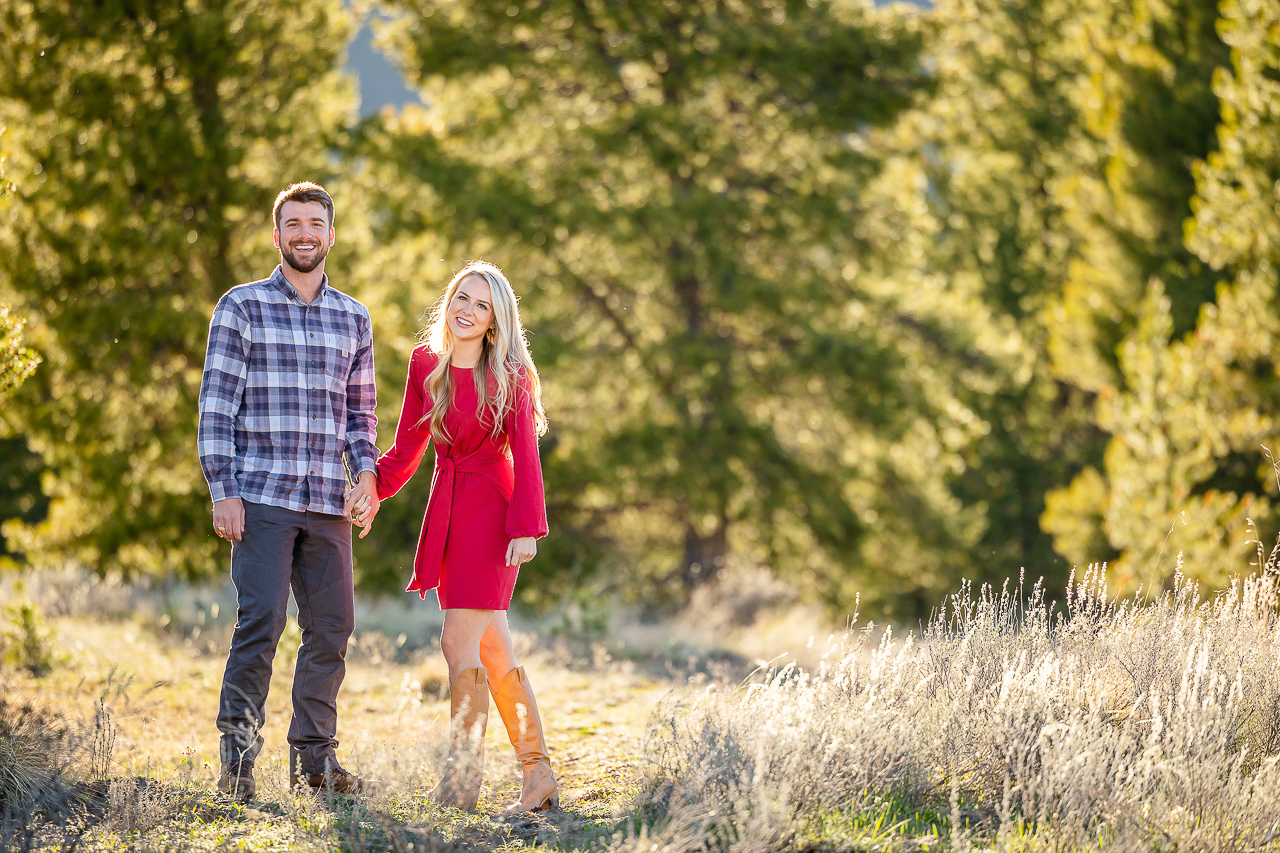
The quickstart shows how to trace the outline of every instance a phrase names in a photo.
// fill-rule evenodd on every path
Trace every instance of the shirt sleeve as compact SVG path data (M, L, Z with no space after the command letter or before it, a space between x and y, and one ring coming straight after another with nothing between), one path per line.
M235 424L243 403L252 337L249 320L242 307L228 296L224 296L215 308L211 322L199 400L199 420L197 441L200 463L214 502L240 496L236 477L235 446Z
M400 417L396 429L396 437L390 449L376 460L377 492L380 500L390 497L400 490L416 471L419 466L431 437L428 423L419 424L432 407L425 395L424 383L430 372L431 358L420 348L411 355Z
M364 326L353 360L347 383L346 407L347 415L345 449L354 462L353 476L358 476L365 471L376 472L377 449L376 444L376 389L371 321L366 314Z
M506 521L506 534L512 538L530 537L541 538L548 533L544 488L538 448L538 436L535 426L532 397L527 382L522 379L517 390L516 401L508 417L506 429L509 438L514 470L514 486Z

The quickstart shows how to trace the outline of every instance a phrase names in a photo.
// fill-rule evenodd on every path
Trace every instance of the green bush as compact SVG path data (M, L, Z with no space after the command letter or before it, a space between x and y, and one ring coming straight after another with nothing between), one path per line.
M4 662L29 672L36 677L41 677L49 673L60 659L55 647L55 634L45 623L42 611L37 605L27 600L22 600L5 608L4 615L10 624L0 641Z

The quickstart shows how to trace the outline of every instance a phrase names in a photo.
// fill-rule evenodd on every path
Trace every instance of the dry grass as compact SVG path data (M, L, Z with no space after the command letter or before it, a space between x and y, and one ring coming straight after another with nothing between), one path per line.
M276 658L264 735L267 745L258 763L259 797L245 809L213 795L217 766L217 733L213 725L234 606L227 591L203 589L148 590L69 576L26 579L24 594L41 605L63 660L43 676L13 666L4 671L4 693L28 695L78 725L77 811L93 825L83 837L75 832L60 840L96 849L125 848L380 849L494 848L536 840L587 844L611 831L616 817L639 791L645 725L660 699L683 683L632 660L615 661L604 647L534 630L516 631L517 646L538 696L562 796L563 813L548 819L503 823L492 816L518 793L520 777L500 722L494 719L487 736L485 785L478 814L468 816L424 802L423 794L436 782L443 764L448 703L445 668L433 643L441 615L429 605L361 602L339 706L339 758L355 772L388 782L386 794L360 803L323 804L290 794L285 783L289 691L298 639L296 624L291 621ZM17 835L0 833L0 851L17 844ZM39 768L23 764L32 779Z
M567 850L649 851L930 850L1264 850L1280 847L1280 626L1275 565L1208 598L1184 580L1155 600L1108 600L1100 571L1087 573L1061 608L1046 603L1038 589L960 590L917 636L859 628L810 645L806 634L829 635L813 613L795 607L786 590L759 576L738 577L686 617L656 628L613 616L607 633L590 613L590 636L539 629L520 632L521 650L538 693L563 794L564 812L511 823L493 817L519 784L510 748L491 726L486 751L486 787L477 814L465 815L424 800L442 767L446 705L443 668L430 643L438 614L389 605L363 608L340 703L340 756L352 769L388 783L377 797L326 803L285 790L284 741L293 642L284 642L277 658L257 800L242 808L212 794L216 745L212 720L229 631L226 606L208 591L172 591L162 606L149 594L106 588L102 607L64 604L49 621L67 660L40 679L25 671L8 672L8 687L53 704L65 718L83 720L80 783L71 799L43 814L7 815L0 845L99 849L514 850L536 845ZM795 647L805 663L756 665L767 630Z
M1093 570L1073 590L1064 610L1054 611L1036 590L961 590L918 638L849 632L832 645L814 671L785 666L733 691L713 689L665 707L659 732L647 750L654 759L639 806L657 816L642 838L619 839L612 849L833 850L851 849L1260 851L1280 847L1280 768L1277 764L1280 688L1276 566L1202 602L1200 590L1182 579L1156 600L1108 600L1101 571Z

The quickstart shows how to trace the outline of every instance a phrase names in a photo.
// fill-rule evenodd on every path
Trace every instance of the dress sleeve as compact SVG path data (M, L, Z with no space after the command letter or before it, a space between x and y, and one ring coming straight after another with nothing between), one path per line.
M548 529L542 473L538 449L538 438L534 421L532 399L527 384L522 381L517 391L516 402L508 416L507 428L514 469L514 488L507 515L506 532L510 538L532 537L540 538L548 534Z
M397 426L394 444L377 459L377 492L380 500L390 497L400 490L416 471L419 466L431 437L428 424L417 425L431 409L430 401L425 397L424 383L434 362L433 355L422 349L418 349L411 355L401 413Z

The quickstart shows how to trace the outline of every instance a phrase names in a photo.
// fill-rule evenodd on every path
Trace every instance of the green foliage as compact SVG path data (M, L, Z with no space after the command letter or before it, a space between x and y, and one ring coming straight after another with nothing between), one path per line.
M1168 578L1174 553L1183 552L1188 572L1214 585L1224 583L1275 531L1275 477L1267 457L1280 446L1275 419L1277 384L1276 347L1280 344L1276 270L1280 257L1280 216L1275 208L1280 100L1274 81L1280 70L1280 55L1266 34L1280 27L1280 9L1265 1L1223 4L1220 37L1231 48L1230 69L1218 68L1214 82L1222 117L1215 150L1195 166L1196 194L1190 205L1195 217L1186 224L1186 245L1200 263L1229 277L1218 289L1216 301L1201 308L1193 335L1179 336L1179 308L1170 284L1152 283L1137 328L1120 349L1121 390L1103 396L1098 408L1100 424L1114 435L1107 449L1103 490L1092 486L1088 513L1100 523L1111 547L1121 552L1112 572L1117 585L1130 588ZM1045 521L1063 536L1079 536L1084 526L1055 495Z
M1165 275L1183 328L1213 289L1205 267L1182 246L1181 220L1190 208L1193 162L1214 148L1217 102L1210 88L1212 70L1227 54L1215 31L1212 3L1192 2L1133 8L1104 3L993 2L935 4L927 54L938 62L938 94L905 117L884 142L925 176L922 190L902 181L904 202L922 210L914 226L934 235L923 256L905 275L942 277L975 332L974 339L1000 366L982 382L961 381L957 394L983 427L966 447L949 487L964 507L980 510L977 531L962 556L964 577L993 579L1023 566L1061 587L1072 562L1109 559L1116 548L1101 531L1102 508L1084 501L1103 492L1096 483L1108 437L1108 422L1094 409L1097 392L1120 381L1115 346L1135 327L1148 276ZM1077 487L1057 491L1079 476Z
M0 457L4 559L81 564L100 572L201 575L219 566L194 445L195 402L211 305L229 286L263 276L274 262L267 211L276 188L297 177L326 180L340 202L330 278L368 304L375 320L382 446L390 444L407 359L423 314L461 259L482 256L504 265L515 282L544 380L552 430L541 444L552 530L519 586L526 603L545 607L616 586L651 606L682 598L731 560L767 565L817 598L908 618L928 611L958 577L994 579L1023 566L1061 588L1071 565L1111 559L1119 586L1166 579L1180 550L1204 579L1225 579L1275 526L1272 474L1258 446L1280 447L1275 426L1278 118L1274 2L1195 0L1119 5L1098 0L939 0L926 9L819 0L742 3L573 0L383 0L382 42L398 55L425 102L353 125L351 86L338 69L351 21L339 1L94 4L0 0L0 124L5 128L0 195L0 303ZM430 484L429 461L355 550L361 588L394 591L405 585Z
M44 368L17 391L0 416L45 462L43 489L52 502L44 522L6 525L8 544L38 566L75 562L102 572L203 574L215 568L218 542L208 531L208 496L194 451L197 395L209 318L215 300L233 285L264 276L273 264L269 210L275 191L290 179L326 177L326 144L350 111L349 84L335 71L350 24L338 0L282 6L268 2L94 4L0 0L0 122L8 126L9 169L17 191L0 202L0 286L21 314L32 317L29 342L44 358Z
M33 373L40 360L36 354L23 346L22 331L24 323L12 315L8 306L0 304L0 397L6 396Z
M1043 311L1064 280L1079 239L1067 225L1056 185L1074 166L1070 145L1081 123L1072 95L1083 73L1077 26L1080 6L1070 2L943 2L935 3L926 51L937 67L937 93L910 113L883 141L919 179L897 181L901 207L919 211L910 226L927 236L896 277L914 288L930 282L953 306L953 324L970 330L973 351L984 354L987 364L955 375L954 393L973 427L955 447L946 485L952 501L973 518L972 527L936 573L927 600L932 604L957 577L995 579L1024 567L1062 584L1068 568L1054 555L1049 538L1038 530L1044 492L1091 458L1094 437L1078 392L1054 381L1046 355Z
M1080 138L1072 140L1073 170L1061 176L1054 191L1060 198L1065 222L1077 236L1077 248L1064 282L1044 316L1055 377L1090 392L1125 385L1119 365L1122 341L1137 328L1149 280L1160 279L1170 302L1176 335L1194 327L1201 305L1213 300L1216 274L1184 244L1184 228L1195 192L1194 165L1216 149L1219 102L1213 91L1213 72L1228 63L1228 48L1216 30L1218 0L1176 0L1158 4L1094 4L1079 20L1078 51L1082 73L1072 95L1080 117Z
M40 359L31 351L23 346L21 334L24 324L20 319L13 317L8 306L0 303L0 398L4 397L33 372ZM16 191L16 186L7 180L5 170L6 157L0 154L0 199ZM0 125L0 138L4 135L6 128Z
M918 16L848 4L578 3L550 0L516 5L492 2L387 3L396 21L386 34L429 104L368 125L360 152L378 163L368 184L387 212L379 243L406 246L399 255L423 259L398 274L420 281L420 267L444 280L436 257L486 256L507 268L520 291L552 418L545 469L562 560L572 556L572 539L602 531L648 596L685 589L714 576L731 552L759 559L841 598L846 567L868 547L868 518L894 519L911 536L920 508L933 509L915 481L890 460L886 447L905 440L933 402L914 375L918 359L948 334L859 278L889 231L862 199L880 165L852 142L870 127L886 124L920 92Z
M42 611L36 604L24 599L5 607L2 613L8 625L0 639L0 650L6 663L24 670L36 677L46 676L62 658L56 649L56 637L54 631L46 625Z

